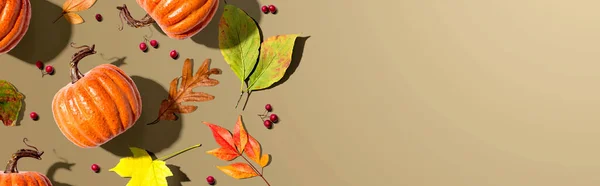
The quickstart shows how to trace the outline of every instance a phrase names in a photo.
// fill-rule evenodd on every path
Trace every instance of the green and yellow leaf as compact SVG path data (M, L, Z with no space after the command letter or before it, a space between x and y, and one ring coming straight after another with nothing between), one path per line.
M267 39L261 44L260 51L260 57L258 61L258 64L255 70L249 78L248 83L248 92L264 89L269 87L281 79L284 75L291 62L293 50L296 39L299 35L297 34L290 34L286 35L280 35L271 37Z
M18 92L15 86L9 82L4 80L0 80L0 119L5 126L16 126L16 121L19 117L19 113L22 107L22 102L25 97L22 93Z

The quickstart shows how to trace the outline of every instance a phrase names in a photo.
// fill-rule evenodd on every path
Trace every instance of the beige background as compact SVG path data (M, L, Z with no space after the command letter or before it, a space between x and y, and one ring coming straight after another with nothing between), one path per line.
M597 112L600 106L600 51L600 15L597 1L521 0L490 1L475 0L453 1L419 0L373 1L341 0L327 1L227 0L245 10L259 22L266 37L278 34L299 33L312 36L306 40L301 61L288 80L274 88L253 94L245 111L233 108L238 95L239 83L217 49L216 21L193 39L171 40L155 31L153 36L162 46L142 54L136 45L150 32L147 28L116 30L119 23L115 6L126 3L137 18L144 14L135 1L99 1L92 9L80 13L88 22L71 27L64 19L55 24L50 24L60 13L61 0L32 0L33 18L30 30L17 48L9 54L0 56L0 79L10 80L27 96L25 113L38 112L42 119L34 123L26 114L19 127L1 127L3 144L0 152L5 158L24 145L20 141L24 136L47 153L41 161L28 159L21 162L20 169L44 172L60 186L125 185L128 180L108 171L122 156L129 155L126 146L131 145L154 151L160 156L199 143L204 146L171 159L168 163L178 166L192 182L177 183L184 178L178 171L171 181L177 185L205 185L205 176L214 175L221 186L250 185L265 185L261 179L233 180L214 167L226 163L206 154L207 150L217 147L209 130L201 121L215 122L231 129L238 114L243 114L249 131L274 158L264 174L273 186L317 185L330 186L357 185L458 186L474 185L565 186L588 186L600 184L600 118ZM97 51L109 57L125 57L122 68L135 80L143 94L143 116L138 123L146 123L155 118L160 100L165 97L169 81L179 75L184 57L196 59L196 64L207 58L213 58L213 66L223 69L223 74L214 77L222 82L216 87L198 89L216 95L215 101L199 104L199 111L182 116L178 122L165 122L152 126L138 125L103 148L81 149L67 141L60 133L51 116L51 99L57 90L69 82L67 70L70 57L76 50L66 46L68 42L97 45ZM270 102L282 121L271 130L266 130L256 115ZM41 78L33 63L38 59L56 67L56 75ZM87 70L99 64L112 62L95 55L85 59L80 66ZM281 11L276 15L262 15L258 8L264 4L275 4ZM168 55L170 49L177 49L183 58L172 60ZM99 164L104 171L96 175L88 167L93 163ZM61 157L75 164L71 171L65 170ZM106 20L98 24L92 16L100 12Z

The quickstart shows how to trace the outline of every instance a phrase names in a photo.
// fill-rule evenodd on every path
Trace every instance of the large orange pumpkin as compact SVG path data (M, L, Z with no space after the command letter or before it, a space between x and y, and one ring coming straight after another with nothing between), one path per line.
M21 149L12 155L10 159L7 164L5 172L0 172L0 186L52 186L51 182L48 177L41 173L32 171L18 171L17 166L18 160L25 157L34 158L40 160L44 152L42 151L38 151L37 148L35 150L31 149ZM24 138L24 143L26 140ZM36 147L30 146L34 148Z
M196 34L206 27L214 17L219 5L219 0L136 0L139 5L154 19L161 29L168 37L176 39L185 39Z
M85 48L74 55L71 64L70 74L72 82L60 89L55 95L52 102L52 108L54 119L60 130L65 137L77 146L84 148L98 147L124 132L135 124L141 115L142 109L141 97L136 85L130 77L117 67L111 64L103 64L95 67L85 74L81 73L78 68L78 62L84 57L95 53L93 44L91 47L84 46Z
M0 0L0 54L6 53L13 49L22 39L27 31L29 27L31 16L31 8L29 0Z

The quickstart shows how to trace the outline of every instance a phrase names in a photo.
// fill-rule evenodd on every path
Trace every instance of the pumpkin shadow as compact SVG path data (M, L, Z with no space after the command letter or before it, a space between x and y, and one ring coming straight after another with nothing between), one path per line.
M71 163L59 161L60 162L56 162L49 167L45 175L46 175L51 182L53 186L74 186L72 185L67 183L63 183L58 181L56 181L54 177L57 171L61 169L64 169L68 171L71 171L71 166L72 168L75 164L76 163Z
M26 63L33 64L38 60L46 62L52 60L60 54L69 44L72 34L72 25L70 24L63 18L55 23L52 22L62 13L62 8L46 0L31 0L32 15L29 28L23 39L19 43L16 47L11 50L8 54Z
M177 121L163 121L160 123L152 125L145 125L156 119L161 101L167 97L168 93L166 89L153 80L138 76L132 76L132 78L140 92L142 97L142 112L141 116L134 126L105 144L101 145L101 148L117 156L124 157L132 155L128 147L135 147L142 148L154 153L158 153L169 147L178 140L182 129L182 117L181 115Z
M224 10L225 0L219 0L219 7L213 18L207 26L201 31L195 35L191 37L192 41L210 48L219 48L218 37L218 26L219 22ZM256 0L226 0L228 4L233 5L245 11L248 15L254 19L257 24L261 21L263 14L260 10L260 3ZM166 35L160 28L157 24L153 24L154 28L161 34ZM242 40L246 40L248 38L239 38ZM251 35L250 33L247 35Z

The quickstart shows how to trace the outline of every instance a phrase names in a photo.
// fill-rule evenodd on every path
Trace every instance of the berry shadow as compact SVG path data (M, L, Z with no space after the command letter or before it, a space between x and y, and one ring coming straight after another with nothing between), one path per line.
M55 23L52 22L63 12L61 7L46 0L31 0L32 15L29 28L24 37L15 48L11 50L8 54L26 63L33 64L38 60L45 62L50 61L57 57L69 44L72 34L72 25L70 24L63 18Z
M260 10L261 6L257 0L219 0L219 7L213 18L207 26L201 31L195 35L191 37L192 41L199 44L203 45L209 48L219 48L218 37L218 25L224 9L225 1L229 4L233 5L245 11L249 16L253 18L258 25L261 21L263 14ZM166 35L157 24L153 24L154 28L160 33ZM246 38L239 38L244 40L248 38ZM251 33L247 34L251 36Z
M63 169L67 171L71 171L71 169L75 164L76 163L71 163L60 161L52 164L48 169L45 175L48 177L51 182L53 186L74 186L70 184L57 181L56 181L54 177L58 171L58 170Z
M181 115L177 121L162 121L159 123L152 125L145 125L155 120L158 115L160 105L162 100L167 98L168 94L167 90L159 84L153 80L138 76L132 76L132 78L140 92L142 97L142 112L141 116L134 126L115 138L101 146L104 150L108 151L117 156L124 157L132 155L128 147L139 147L155 153L158 153L170 146L179 139L182 128L182 119Z

